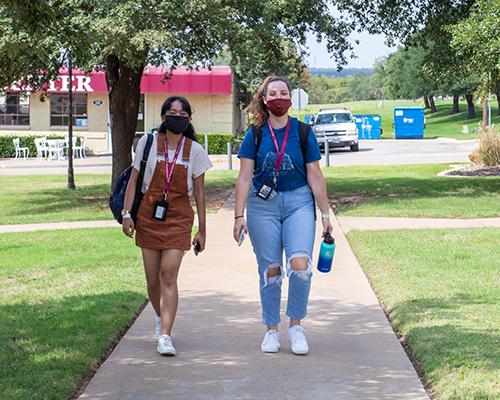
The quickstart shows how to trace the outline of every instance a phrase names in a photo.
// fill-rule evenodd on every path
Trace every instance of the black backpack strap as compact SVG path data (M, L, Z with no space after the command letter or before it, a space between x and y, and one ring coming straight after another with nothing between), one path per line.
M301 148L304 160L304 164L307 172L306 161L306 156L308 141L308 137L311 129L309 125L300 121L299 122L299 133ZM317 219L316 208L316 204L314 194L312 194L314 217L316 221Z
M306 164L306 157L308 142L308 138L310 131L310 126L301 121L299 121L299 135L301 148L304 160L304 164Z
M251 128L254 138L255 147L256 147L255 155L254 162L255 160L254 167L254 171L255 171L257 163L257 154L259 150L261 144L262 138L262 127L260 126L252 125Z
M139 174L136 187L133 206L131 212L132 218L133 216L134 221L139 208L140 202L142 198L142 185L145 171L148 158L153 141L153 134L148 134L146 144L143 153L143 157L141 161L140 166Z

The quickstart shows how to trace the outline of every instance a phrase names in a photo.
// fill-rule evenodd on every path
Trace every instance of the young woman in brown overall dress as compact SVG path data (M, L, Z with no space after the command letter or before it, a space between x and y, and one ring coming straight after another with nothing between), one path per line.
M191 122L191 108L186 99L176 96L166 100L161 109L162 124L153 141L147 163L142 190L144 194L137 216L136 225L130 216L140 164L146 140L146 134L138 143L134 160L134 168L126 191L123 214L123 233L132 238L136 231L136 244L142 251L149 298L157 315L156 331L158 341L157 352L166 355L175 355L176 352L172 344L171 333L178 305L177 279L182 259L186 251L193 245L198 246L200 253L205 249L206 231L206 216L204 192L204 174L212 165L202 146L198 143ZM194 195L198 216L199 228L192 242L191 237L194 215L189 198L190 193ZM164 148L169 148L166 156ZM166 215L161 215L166 207ZM169 168L166 172L166 161Z

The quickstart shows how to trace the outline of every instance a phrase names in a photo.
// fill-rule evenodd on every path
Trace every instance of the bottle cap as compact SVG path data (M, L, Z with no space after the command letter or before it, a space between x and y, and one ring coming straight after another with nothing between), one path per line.
M333 237L328 233L327 233L324 238L324 242L328 244L334 244L335 241Z

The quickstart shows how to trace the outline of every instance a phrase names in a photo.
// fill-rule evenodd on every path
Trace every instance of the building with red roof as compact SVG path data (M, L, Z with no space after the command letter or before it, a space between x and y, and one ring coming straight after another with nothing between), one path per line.
M173 70L171 75L166 78L171 69L167 67L146 67L141 85L141 103L138 117L137 134L144 134L161 123L160 110L165 99L172 95L184 96L190 103L193 109L193 124L197 133L233 133L242 128L244 121L240 107L236 100L236 92L231 67L220 67L192 69L181 67ZM68 102L69 76L67 70L62 70L59 79L52 82L47 89L50 98L44 102L40 101L40 93L32 92L25 96L21 93L19 85L13 84L4 94L0 95L0 135L35 136L63 135L67 133L69 107ZM74 69L72 76L74 136L87 137L87 152L92 153L105 153L111 151L112 144L109 130L108 93L104 71L97 71L88 75Z

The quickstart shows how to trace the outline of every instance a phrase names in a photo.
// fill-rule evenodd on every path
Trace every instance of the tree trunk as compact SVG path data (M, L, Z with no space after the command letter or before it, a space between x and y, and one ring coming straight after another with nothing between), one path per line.
M112 171L111 194L114 189L117 179L122 172L132 164L132 154L131 150L136 130L140 100L140 86L143 74L144 66L132 68L123 65L116 56L111 55L107 57L106 70L106 80L108 89L108 93L110 117L110 126L112 138L113 153L112 154Z
M454 95L453 98L453 106L451 114L455 114L460 113L459 104L459 97L458 95Z
M425 108L428 109L430 108L429 99L427 96L424 96L424 98Z
M495 93L497 100L498 105L497 112L497 116L500 116L500 90L496 92Z
M468 114L467 119L475 119L476 117L473 99L473 95L471 94L466 94L465 96L467 101L468 107Z
M430 113L434 113L436 112L436 108L433 96L430 96L429 98L430 106L431 110Z

